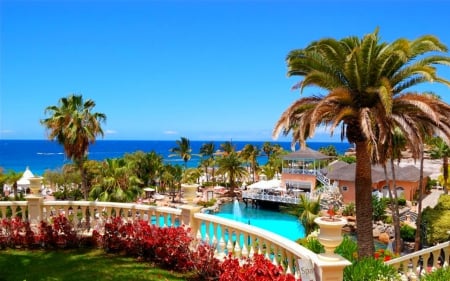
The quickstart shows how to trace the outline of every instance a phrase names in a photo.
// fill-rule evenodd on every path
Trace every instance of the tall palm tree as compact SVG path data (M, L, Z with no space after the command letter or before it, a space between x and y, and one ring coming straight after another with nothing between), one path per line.
M215 150L216 150L214 142L203 143L200 149L200 154L201 156L204 160L205 173L207 176L207 181L209 181L208 167L212 166L212 176L214 180L215 166Z
M190 141L189 139L185 137L181 137L180 140L176 141L177 146L169 150L174 154L170 154L169 157L178 156L184 161L184 167L186 170L187 166L187 162L191 159L192 155L192 150L190 145Z
M443 180L444 186L444 190L448 195L448 171L449 165L450 149L446 142L440 137L434 137L431 141L431 147L430 154L431 158L436 159L442 158L442 162Z
M307 138L313 136L317 126L327 125L332 135L337 128L341 128L341 139L345 138L355 146L356 158L355 184L358 246L358 258L373 256L374 246L372 234L372 192L371 163L385 163L387 155L379 152L377 143L389 142L392 137L393 128L398 127L409 139L409 143L414 143L413 156L417 159L420 153L417 144L423 143L423 136L434 131L440 131L445 135L450 135L449 120L450 107L445 103L429 95L423 95L406 91L411 87L427 82L436 82L450 85L449 81L437 76L435 64L450 64L450 58L442 55L448 50L435 36L427 35L413 40L399 39L389 44L379 41L378 30L361 38L349 37L338 40L327 38L313 42L305 48L291 51L287 56L288 76L304 76L303 80L293 87L302 90L310 85L324 89L328 94L301 98L293 103L281 116L275 126L273 134L276 138L282 131L286 135L292 132L292 142L304 146Z
M240 158L236 152L232 152L229 154L225 155L218 159L218 168L217 173L225 176L226 175L229 181L230 192L230 196L234 196L235 194L234 190L236 186L236 183L238 179L246 177L248 173L243 164Z
M53 140L57 140L59 144L63 145L65 153L77 166L80 171L82 179L82 189L86 200L88 192L85 171L83 164L86 159L89 145L95 143L97 135L103 136L103 131L100 124L106 121L106 115L102 113L92 111L96 104L92 99L84 100L82 95L72 94L68 96L60 99L58 105L49 106L45 109L45 113L52 115L40 121L46 128L49 132L48 139Z
M250 164L250 168L252 176L252 180L255 181L256 177L256 173L258 165L257 158L260 154L260 152L259 148L255 145L250 144L246 144L243 149L239 153L242 158Z

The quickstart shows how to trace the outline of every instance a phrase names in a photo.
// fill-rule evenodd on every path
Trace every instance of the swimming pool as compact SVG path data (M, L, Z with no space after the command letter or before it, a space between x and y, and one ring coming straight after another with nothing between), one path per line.
M298 219L294 216L276 211L267 210L258 208L246 207L244 203L231 203L222 204L219 212L215 214L217 216L246 223L272 232L291 240L296 241L297 239L305 237L304 227L299 223ZM233 209L238 206L241 213L240 216L234 214Z

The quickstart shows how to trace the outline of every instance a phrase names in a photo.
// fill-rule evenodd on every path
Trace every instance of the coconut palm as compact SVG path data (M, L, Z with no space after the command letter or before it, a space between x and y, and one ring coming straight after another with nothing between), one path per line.
M85 171L83 165L87 155L89 145L95 143L97 135L103 136L103 131L101 127L101 123L106 121L106 115L102 113L92 111L96 104L92 99L84 100L81 95L72 94L68 96L60 99L58 105L49 106L45 109L45 113L52 116L41 120L41 124L44 125L49 132L48 138L51 140L57 140L59 144L63 145L65 153L77 166L80 171L82 179L82 188L86 200L88 192Z
M436 82L450 85L449 81L437 76L435 64L450 64L450 58L441 54L448 50L436 37L428 35L413 40L399 39L389 44L380 41L377 30L361 38L349 37L338 40L328 38L313 42L305 48L291 51L287 56L288 76L303 76L304 80L294 86L302 91L309 86L316 86L328 92L326 96L319 95L301 98L293 103L281 116L275 126L273 134L276 138L281 132L286 135L292 132L292 142L305 146L306 139L313 136L317 126L326 125L332 135L337 128L341 128L341 139L345 138L355 146L356 158L355 185L358 246L358 258L373 256L374 246L372 234L371 180L371 163L385 163L389 154L379 152L377 143L391 143L394 128L398 127L408 139L408 143L416 143L412 148L413 156L419 158L420 150L417 144L423 143L423 136L433 131L449 136L449 105L430 95L424 95L406 91L411 87L427 82Z
M229 181L229 186L230 196L235 196L234 189L235 189L237 180L246 177L248 173L243 164L240 158L236 152L232 152L218 159L218 168L217 173L223 175L227 177Z
M174 154L170 154L169 157L178 156L184 161L184 167L186 170L187 166L187 162L191 159L192 155L192 150L190 145L190 141L188 138L182 137L180 138L181 139L176 141L177 146L169 150Z

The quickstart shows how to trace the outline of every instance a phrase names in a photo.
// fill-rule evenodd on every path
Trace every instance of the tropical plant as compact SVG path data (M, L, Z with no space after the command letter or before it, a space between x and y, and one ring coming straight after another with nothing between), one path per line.
M209 143L204 143L200 148L200 155L202 158L202 165L204 166L205 170L205 175L207 176L206 180L209 181L209 177L208 168L212 166L212 177L214 180L215 168L215 150L216 150L214 142L207 142Z
M19 181L23 174L24 173L20 173L13 171L15 170L9 170L6 175L5 178L6 178L5 182L12 185L14 197L16 200L18 197L18 186L17 182Z
M379 259L375 259L371 257L366 257L359 260L344 269L344 280L347 281L402 281L401 277L395 268L389 265L387 265Z
M305 146L306 139L313 136L317 126L327 125L332 135L336 128L341 128L341 138L346 137L349 142L355 145L356 158L355 185L358 241L360 258L374 255L374 247L372 232L372 219L371 194L372 190L371 163L384 163L391 154L379 150L378 142L391 143L394 128L399 128L408 139L413 155L417 160L420 153L417 144L423 143L424 136L439 132L450 137L450 106L433 96L411 92L407 92L409 88L427 82L435 82L450 85L449 81L438 76L435 65L445 65L450 63L450 58L442 54L448 50L436 37L429 35L422 36L414 40L398 39L391 43L380 42L378 30L361 38L349 37L338 40L327 38L313 42L305 48L291 51L287 56L288 76L303 76L304 80L296 84L293 88L302 90L312 85L328 91L326 96L318 95L299 99L286 109L276 124L273 133L275 137L282 133L286 135L292 132L292 142Z
M169 157L178 156L184 161L184 167L186 170L187 166L187 162L191 159L192 155L192 150L190 145L190 141L189 139L185 137L181 137L180 140L176 140L176 142L177 146L169 150L174 154L170 154Z
M317 224L313 221L319 216L321 208L320 203L320 196L316 199L312 199L304 194L300 194L299 199L299 203L296 205L291 205L285 208L286 212L295 216L298 218L302 226L304 227L305 233L307 235L311 234L313 231L317 229Z
M100 201L125 202L132 202L136 200L142 192L141 188L139 187L141 183L140 179L135 175L127 164L129 164L122 158L116 158L112 159L107 159L103 162L102 173L95 181L95 183L90 193L90 199L97 199Z
M45 109L45 113L52 116L41 120L41 124L44 125L49 132L48 138L51 140L57 140L59 144L63 145L65 153L77 166L80 171L82 180L82 188L86 200L88 194L85 171L83 164L87 157L88 147L96 141L96 137L104 134L100 124L106 121L106 115L102 113L92 111L96 104L93 100L89 99L84 101L82 96L72 94L67 97L61 98L58 105L49 106Z
M450 149L446 142L440 137L433 137L430 142L431 144L430 157L434 159L442 159L442 167L443 179L442 183L443 183L444 190L448 195L448 181L449 165Z
M218 162L218 168L217 173L227 177L229 182L229 188L230 196L235 196L234 190L237 185L237 180L246 177L248 173L244 166L243 166L239 156L236 152L232 151L231 153L225 154L217 160Z
M250 144L246 144L239 154L242 158L250 164L250 168L252 176L252 181L254 182L256 178L256 174L258 166L257 157L259 156L260 152L259 148L255 145Z

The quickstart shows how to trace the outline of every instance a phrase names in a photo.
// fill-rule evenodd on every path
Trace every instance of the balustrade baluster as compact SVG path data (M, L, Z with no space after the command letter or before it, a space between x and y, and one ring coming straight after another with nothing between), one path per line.
M217 246L218 238L217 240L218 234L218 224L217 224L213 222L211 222L213 229L213 237L211 241L212 242L212 246L216 248Z
M249 242L249 235L247 233L243 232L242 234L243 238L243 244L241 252L242 257L248 257L249 255L248 247L247 245Z
M234 250L233 252L235 256L239 258L241 257L241 253L240 238L241 234L239 230L235 229L235 236L236 240L235 241Z
M232 253L233 253L233 248L234 248L232 236L233 230L232 228L227 227L228 234L227 237L227 252L228 250L227 254Z
M220 227L221 229L219 243L218 243L216 251L217 251L219 257L224 257L225 255L225 247L226 245L224 237L225 233L225 228L222 224Z

